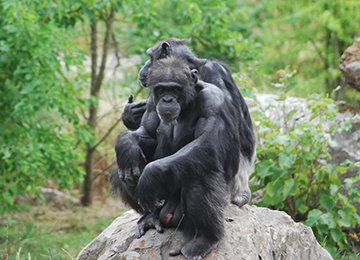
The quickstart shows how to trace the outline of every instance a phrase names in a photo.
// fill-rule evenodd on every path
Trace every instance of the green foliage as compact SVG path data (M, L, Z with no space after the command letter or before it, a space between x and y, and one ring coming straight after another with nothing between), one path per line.
M199 56L215 58L222 60L233 67L237 71L243 63L249 62L258 55L258 47L249 36L251 32L246 25L249 18L246 8L235 1L206 1L200 0L172 1L168 0L162 1L140 0L142 1L129 1L123 4L123 8L121 12L124 17L124 22L129 22L129 25L119 24L115 31L125 50L129 53L143 53L146 57L145 50L161 40L172 37L181 38L191 38L192 41L190 45Z
M243 1L255 12L251 13L257 18L253 27L258 28L254 33L253 37L263 44L264 59L261 63L265 73L273 76L275 72L274 68L280 68L289 65L301 73L300 79L306 81L306 86L294 89L294 92L305 97L307 93L311 91L331 93L340 83L341 74L339 68L340 56L348 46L352 44L359 35L359 28L360 6L354 1L333 1L319 0L315 1L307 0L300 0L295 2L283 0L271 1L262 0L258 1Z
M105 229L116 217L124 211L114 205L115 201L109 200L105 202L96 202L93 206L86 208L73 205L69 202L65 207L66 201L56 200L55 207L47 206L41 206L31 207L30 212L20 212L13 214L11 218L4 219L0 221L0 256L6 255L9 249L9 260L32 260L51 259L56 260L71 259L75 259L81 250Z
M60 188L71 188L73 183L82 179L82 170L77 164L82 155L74 149L79 132L84 139L88 133L84 131L77 112L84 101L76 98L81 96L80 79L78 81L69 66L76 66L81 72L82 64L81 52L71 45L72 32L58 22L59 15L53 13L55 9L50 3L27 0L15 1L4 1L0 2L0 115L1 119L0 128L0 197L3 202L0 208L0 214L16 209L20 206L13 199L21 195L37 193L37 186L42 186L47 180L56 179Z
M350 250L350 244L344 229L353 228L360 223L360 217L354 206L354 202L360 202L360 189L352 184L360 181L360 169L355 177L345 179L343 185L338 175L344 174L351 167L359 168L360 162L354 163L347 160L340 165L328 163L332 156L327 152L328 147L337 145L331 138L331 134L340 129L335 122L337 107L332 100L321 94L309 95L307 99L307 107L312 116L308 119L303 117L298 109L289 110L290 103L286 99L286 94L294 85L290 80L294 72L283 69L280 73L280 83L276 85L284 91L277 99L279 105L270 105L264 109L258 106L258 110L253 113L253 120L258 123L259 144L257 154L259 159L255 166L255 171L251 178L257 185L252 187L253 192L264 188L264 197L258 205L286 211L295 221L302 221L312 228L317 238L332 255L336 255L335 245L341 250ZM270 119L269 114L278 115L278 120Z

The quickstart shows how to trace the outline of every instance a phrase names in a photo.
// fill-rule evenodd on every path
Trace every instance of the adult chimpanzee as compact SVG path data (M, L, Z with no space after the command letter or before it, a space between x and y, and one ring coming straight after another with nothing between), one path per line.
M111 180L114 189L119 189L125 202L129 204L143 216L138 223L138 237L144 234L147 229L153 227L161 231L163 226L174 226L179 224L181 215L185 216L182 222L185 231L194 237L181 247L172 251L171 255L182 254L188 259L199 260L212 250L224 235L224 212L229 202L239 166L240 156L240 135L238 129L238 122L232 113L232 96L226 95L217 86L198 80L197 70L191 70L183 59L176 57L169 57L155 62L148 74L146 83L150 90L147 107L140 126L136 131L125 131L118 136L115 146L119 168L112 173Z
M232 202L240 207L249 202L251 195L248 183L248 179L253 169L253 165L255 152L255 139L253 127L247 104L238 89L230 71L227 66L215 60L203 59L197 58L186 45L191 40L180 40L175 38L171 38L157 43L154 47L147 50L147 54L150 56L150 60L148 60L139 72L139 80L144 87L147 87L147 78L148 74L152 69L153 64L158 60L171 56L180 57L185 60L190 69L194 69L198 70L200 80L213 84L222 90L223 94L228 97L230 105L229 110L229 115L237 126L240 137L240 162L239 171L236 175L237 181L232 189ZM146 101L141 101L137 103L132 103L132 96L124 109L123 120L126 126L130 129L135 129L139 126L141 119L146 107Z

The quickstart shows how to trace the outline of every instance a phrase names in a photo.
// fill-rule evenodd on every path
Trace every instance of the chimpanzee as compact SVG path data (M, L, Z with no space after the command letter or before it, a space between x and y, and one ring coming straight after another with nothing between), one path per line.
M176 56L172 56L154 62L147 76L146 84L150 89L145 113L139 128L134 131L129 130L119 134L115 147L119 169L112 172L111 179L113 189L120 190L123 200L144 216L138 222L137 238L142 236L148 228L154 227L161 232L163 226L176 226L183 215L182 226L187 234L193 238L178 249L173 250L170 254L175 255L182 253L187 259L196 260L201 259L215 247L224 234L224 212L230 201L232 190L238 180L236 174L238 170L240 161L240 136L237 118L233 114L232 96L226 94L215 85L198 80L197 70L191 70L186 61Z
M191 40L187 39L183 40L172 38L157 43L153 48L146 50L150 58L141 69L139 73L139 80L144 87L147 87L147 78L148 74L152 69L153 64L158 60L171 56L180 57L185 60L190 69L197 69L199 74L199 79L205 82L211 83L218 87L229 100L231 105L229 108L229 115L237 125L240 138L240 162L239 171L236 175L237 180L232 188L232 202L240 207L250 201L251 194L248 183L249 177L253 170L253 164L255 156L255 138L252 121L250 115L247 105L238 88L227 66L215 60L203 59L197 58L186 45ZM125 108L123 114L123 121L128 128L133 130L139 127L141 119L146 107L146 101L141 101L133 104L131 97ZM229 176L231 179L233 176Z

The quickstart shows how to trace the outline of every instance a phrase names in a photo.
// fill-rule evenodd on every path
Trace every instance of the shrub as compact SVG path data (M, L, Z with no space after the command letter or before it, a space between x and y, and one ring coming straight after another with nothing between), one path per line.
M307 120L298 108L290 110L285 98L289 90L296 85L290 82L294 73L282 69L280 81L276 86L282 90L282 94L276 99L277 105L270 104L266 109L258 105L256 110L252 112L253 119L257 125L258 141L257 154L258 160L251 178L255 184L252 188L252 193L261 189L264 193L262 199L257 205L285 211L296 221L302 221L313 229L315 235L322 245L334 256L337 249L350 251L350 242L348 235L357 240L357 234L348 232L360 223L360 217L354 205L355 202L360 202L360 189L352 185L360 180L360 169L356 177L348 178L341 182L339 175L346 173L351 166L359 168L360 162L354 163L347 160L340 165L328 163L331 159L327 147L337 145L335 141L330 138L335 131L349 130L351 125L348 121L341 125L336 124L335 120L338 110L332 99L322 94L312 94L306 98L307 110L311 111L311 117ZM277 119L270 119L269 112L272 116L279 115Z

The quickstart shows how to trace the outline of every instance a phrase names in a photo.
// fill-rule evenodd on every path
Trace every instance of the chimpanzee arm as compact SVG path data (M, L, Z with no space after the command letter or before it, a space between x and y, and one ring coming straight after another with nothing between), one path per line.
M216 144L210 141L216 139L216 129L219 125L224 123L219 118L213 117L206 119L201 119L199 123L201 125L202 131L198 137L198 138L186 145L173 155L162 158L149 163L145 167L137 185L137 193L142 206L151 210L159 200L163 199L162 191L164 191L163 187L170 183L175 190L183 185L183 181L193 179L197 173L209 172L209 169L214 170L218 167L215 148Z
M123 112L122 117L123 122L128 129L131 130L135 130L139 128L143 114L145 113L146 108L147 100L143 100L139 102L133 103L133 95L130 95L128 103L126 104Z
M129 185L135 186L147 162L150 161L156 147L157 143L155 136L156 130L159 124L159 119L155 109L149 101L148 107L144 115L144 119L138 129L134 131L125 131L119 134L117 138L115 148L118 167L119 175L120 179Z
M219 112L223 108L225 100L224 96L220 90L211 87L202 90L200 97L196 101L201 111L192 111L200 114L200 118L197 123L195 133L195 139L183 147L178 151L172 155L156 160L147 164L139 181L137 187L138 196L142 205L151 209L159 199L163 199L162 191L164 191L163 186L170 182L174 190L179 184L181 188L183 180L189 180L197 176L198 174L214 172L224 172L221 168L220 158L224 152L221 148L224 142L226 127L224 120Z

